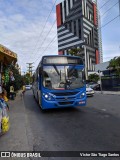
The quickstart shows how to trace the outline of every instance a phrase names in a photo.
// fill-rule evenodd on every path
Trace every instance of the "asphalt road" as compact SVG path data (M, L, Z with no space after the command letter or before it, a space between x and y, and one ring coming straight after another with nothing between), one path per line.
M88 98L88 102L86 107L76 108L56 109L50 110L46 112L42 112L34 99L31 91L26 91L24 99L25 113L27 118L26 125L27 130L26 133L28 138L28 142L30 147L33 151L120 151L120 102L120 96L110 95L103 95L97 94L93 97ZM62 159L60 158L47 158L50 159ZM95 158L87 158L92 160ZM77 159L75 158L68 158L69 159ZM110 158L114 160L117 158ZM94 159L99 159L98 157ZM66 160L67 158L63 158Z

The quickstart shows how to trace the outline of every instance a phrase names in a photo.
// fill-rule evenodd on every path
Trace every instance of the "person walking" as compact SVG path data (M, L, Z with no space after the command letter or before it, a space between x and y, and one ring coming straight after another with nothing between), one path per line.
M23 97L26 90L25 85L22 86L22 89Z
M14 100L14 88L12 84L10 87L10 96L11 100Z

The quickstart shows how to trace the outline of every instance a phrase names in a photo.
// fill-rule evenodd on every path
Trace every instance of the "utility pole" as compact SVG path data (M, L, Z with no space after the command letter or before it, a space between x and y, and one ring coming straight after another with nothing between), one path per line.
M29 83L33 83L32 82L33 69L34 66L32 64L34 63L26 63L28 64L28 68L29 78Z
M33 69L31 68L35 67L31 65L34 63L27 63L28 65L28 72L30 75L30 77L32 77Z

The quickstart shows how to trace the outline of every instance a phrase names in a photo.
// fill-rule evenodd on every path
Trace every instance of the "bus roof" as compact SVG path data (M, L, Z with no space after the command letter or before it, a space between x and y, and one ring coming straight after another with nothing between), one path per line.
M82 58L78 56L68 55L46 55L41 58L48 57L67 57L78 58L82 59Z

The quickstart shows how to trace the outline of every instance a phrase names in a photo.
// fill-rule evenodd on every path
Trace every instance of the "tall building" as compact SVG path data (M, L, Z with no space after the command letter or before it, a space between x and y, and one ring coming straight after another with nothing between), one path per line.
M103 55L102 44L102 40L101 27L101 21L100 12L98 10L98 27L99 25L98 32L98 36L99 42L98 40L99 44L98 46L100 47L98 47L99 53L99 62L102 63L103 63Z
M102 40L101 27L101 19L100 12L98 7L99 5L98 4L98 0L92 0L97 6L97 12L98 16L97 14L98 18L98 37L99 41L98 39L98 44L99 58L99 62L102 63L103 63L103 55L102 44Z
M72 48L81 48L80 56L83 58L87 70L94 70L94 65L99 63L100 62L99 53L98 48L99 50L98 44L99 46L98 37L98 21L97 4L91 0L65 0L56 6L57 24L58 44L58 54L68 54L69 50Z

